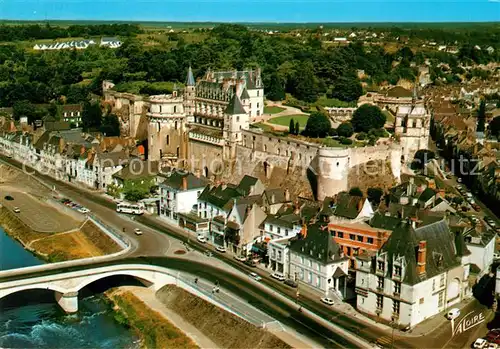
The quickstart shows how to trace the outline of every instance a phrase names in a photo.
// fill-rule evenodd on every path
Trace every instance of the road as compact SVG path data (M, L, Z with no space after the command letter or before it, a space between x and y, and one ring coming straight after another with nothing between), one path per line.
M36 174L36 177L55 188L57 192L74 200L90 209L99 219L119 230L126 228L125 234L134 245L127 256L139 256L158 257L167 255L175 239L188 242L190 246L201 251L208 250L213 250L211 246L200 244L194 239L189 239L188 235L182 229L166 225L158 219L146 215L138 217L134 221L127 217L115 213L115 203L93 192L74 187L67 183L61 182L44 175ZM424 337L413 337L408 334L396 332L392 343L392 334L363 320L324 305L318 299L300 296L300 305L317 315L366 340L373 343L378 342L388 347L412 348L416 347L441 348L441 344L448 343L451 332L445 330L450 326L446 322ZM281 302L268 304L267 302L274 299L260 289L249 291L244 288L252 286L246 281L227 279L227 286L235 293L246 299L259 299L254 305L274 317L280 313L275 306ZM214 255L228 265L245 272L258 272L263 277L262 284L268 286L292 300L296 299L295 290L270 278L267 273L263 273L234 260L230 256L214 252ZM314 329L327 336L337 343L341 343L343 339L309 318L303 319L304 315L295 310L292 317L287 318L292 328L301 328L305 332L308 327ZM194 263L184 259L185 268L178 265L180 269L210 280L221 276L206 265L197 264L199 269L187 267ZM0 159L20 169L20 163L0 155ZM145 235L137 237L132 231L139 224ZM263 307L266 303L270 307Z

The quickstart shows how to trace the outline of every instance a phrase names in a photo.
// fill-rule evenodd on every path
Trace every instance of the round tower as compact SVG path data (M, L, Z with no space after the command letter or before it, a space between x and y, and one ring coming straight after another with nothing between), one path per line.
M348 187L349 157L349 149L323 147L319 149L317 157L316 167L317 187L317 200L323 200L328 196L333 196L342 191L346 191Z
M194 122L195 102L195 93L196 85L194 77L191 66L189 66L186 82L186 85L184 93L184 110L186 114L188 124Z

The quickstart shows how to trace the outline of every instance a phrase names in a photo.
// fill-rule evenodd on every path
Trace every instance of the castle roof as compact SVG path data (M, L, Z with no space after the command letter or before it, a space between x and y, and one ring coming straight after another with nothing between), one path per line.
M250 97L246 88L244 88L241 94L240 98L241 100L250 99Z
M246 113L245 109L244 109L240 99L237 95L238 94L234 94L225 111L226 114L233 115L246 114Z
M195 86L195 81L192 70L191 65L188 70L187 78L187 82L186 85L189 86Z

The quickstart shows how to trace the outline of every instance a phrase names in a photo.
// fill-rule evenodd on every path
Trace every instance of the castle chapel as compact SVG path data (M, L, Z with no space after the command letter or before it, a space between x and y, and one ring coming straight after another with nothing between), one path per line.
M217 170L216 166L222 166L222 161L227 161L235 157L236 145L242 142L242 130L249 130L249 125L263 114L264 104L264 93L260 69L240 71L214 72L209 70L202 79L195 81L191 67L189 69L186 81L186 86L182 94L178 91L174 91L171 95L160 95L148 97L148 110L146 114L148 122L148 160L165 160L188 159L188 167L195 169L203 170L205 176Z

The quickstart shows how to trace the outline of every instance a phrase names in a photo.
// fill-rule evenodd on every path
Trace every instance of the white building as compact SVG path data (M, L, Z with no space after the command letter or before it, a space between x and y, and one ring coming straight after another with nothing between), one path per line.
M357 308L361 312L393 324L398 327L413 327L426 319L436 315L472 295L469 283L470 252L466 249L462 235L456 236L448 230L447 220L443 219L437 222L418 228L411 223L403 222L393 231L389 239L375 255L363 254L356 257L357 261L356 280Z
M412 160L416 152L421 149L428 149L429 145L430 119L430 115L423 104L421 105L413 104L400 106L397 109L395 125L395 135L399 137L402 149L402 160L407 162Z
M479 277L483 275L490 272L490 268L493 262L494 257L496 238L495 240L496 234L495 233L488 231L482 233L475 230L476 229L472 229L464 233L467 248L471 253L469 257L470 263L476 265L480 271Z
M194 212L196 215L198 211L198 199L208 183L205 179L197 177L191 173L173 170L171 173L165 174L166 178L163 182L159 184L160 190L160 217L168 220L172 222L178 223L178 213L187 213Z
M310 225L304 227L300 235L294 238L289 241L289 273L290 278L294 279L322 292L326 295L343 298L345 294L348 271L348 259L343 253L340 247L330 235L327 229L318 225Z

